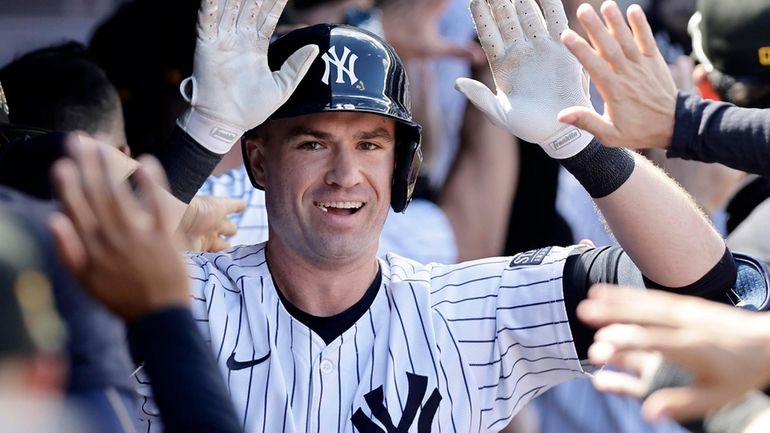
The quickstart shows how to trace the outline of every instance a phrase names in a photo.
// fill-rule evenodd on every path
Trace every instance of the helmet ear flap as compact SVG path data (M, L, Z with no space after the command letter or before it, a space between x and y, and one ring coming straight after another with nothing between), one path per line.
M396 149L396 162L392 181L391 206L394 211L403 213L411 200L422 161L422 155L419 141L409 140L405 140L398 143Z
M254 175L250 156L249 155L246 134L240 138L241 144L242 156L247 173L250 181L252 185L257 189L264 191L264 186L260 185L257 181Z

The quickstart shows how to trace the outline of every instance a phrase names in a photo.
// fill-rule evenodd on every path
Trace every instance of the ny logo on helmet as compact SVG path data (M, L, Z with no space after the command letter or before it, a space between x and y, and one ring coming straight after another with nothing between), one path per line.
M336 67L336 83L344 83L343 73L348 77L351 85L355 84L358 80L355 73L355 64L358 58L357 54L351 54L350 50L346 47L343 47L342 57L340 58L337 53L336 46L331 46L327 52L322 55L322 58L325 64L325 70L322 79L322 83L329 85L330 63ZM344 65L347 60L347 66Z

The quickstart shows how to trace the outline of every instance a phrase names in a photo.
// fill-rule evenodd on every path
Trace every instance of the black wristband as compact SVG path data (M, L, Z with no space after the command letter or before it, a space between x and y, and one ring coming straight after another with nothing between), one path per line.
M635 163L632 155L626 149L605 147L594 138L588 145L576 155L569 158L560 160L561 164L575 177L593 198L600 198L609 195L622 185L630 176L633 171Z
M212 152L200 145L180 128L176 125L167 145L156 154L168 177L171 193L178 199L188 204L220 161L223 155Z

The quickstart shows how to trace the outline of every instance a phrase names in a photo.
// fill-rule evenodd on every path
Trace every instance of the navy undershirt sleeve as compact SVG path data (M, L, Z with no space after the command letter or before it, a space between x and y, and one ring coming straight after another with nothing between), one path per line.
M169 308L146 316L130 326L131 342L144 358L144 368L150 379L154 398L159 410L167 433L191 433L199 432L240 433L242 430L224 383L209 348L200 335L191 313L188 308Z
M666 156L706 162L718 162L731 167L765 176L770 176L770 109L754 109L738 107L728 103L704 100L698 96L681 92L677 95L674 131L671 146Z
M155 155L158 159L166 172L172 194L178 199L185 203L189 203L220 161L223 155L212 152L202 146L176 125L172 134L165 146L157 151Z

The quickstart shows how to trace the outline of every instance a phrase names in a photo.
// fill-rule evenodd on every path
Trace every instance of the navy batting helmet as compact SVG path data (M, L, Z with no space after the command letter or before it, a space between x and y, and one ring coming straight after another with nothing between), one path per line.
M267 120L273 120L315 113L334 111L362 112L383 115L396 120L397 130L396 160L392 184L391 206L395 212L403 212L410 201L422 159L420 148L420 126L412 120L407 77L402 63L391 46L375 35L362 29L345 25L320 24L292 31L272 42L268 51L268 62L271 70L278 70L290 55L307 44L317 44L321 53L315 60L291 97ZM261 190L249 168L249 175L253 185ZM244 161L248 161L244 140L243 145Z

